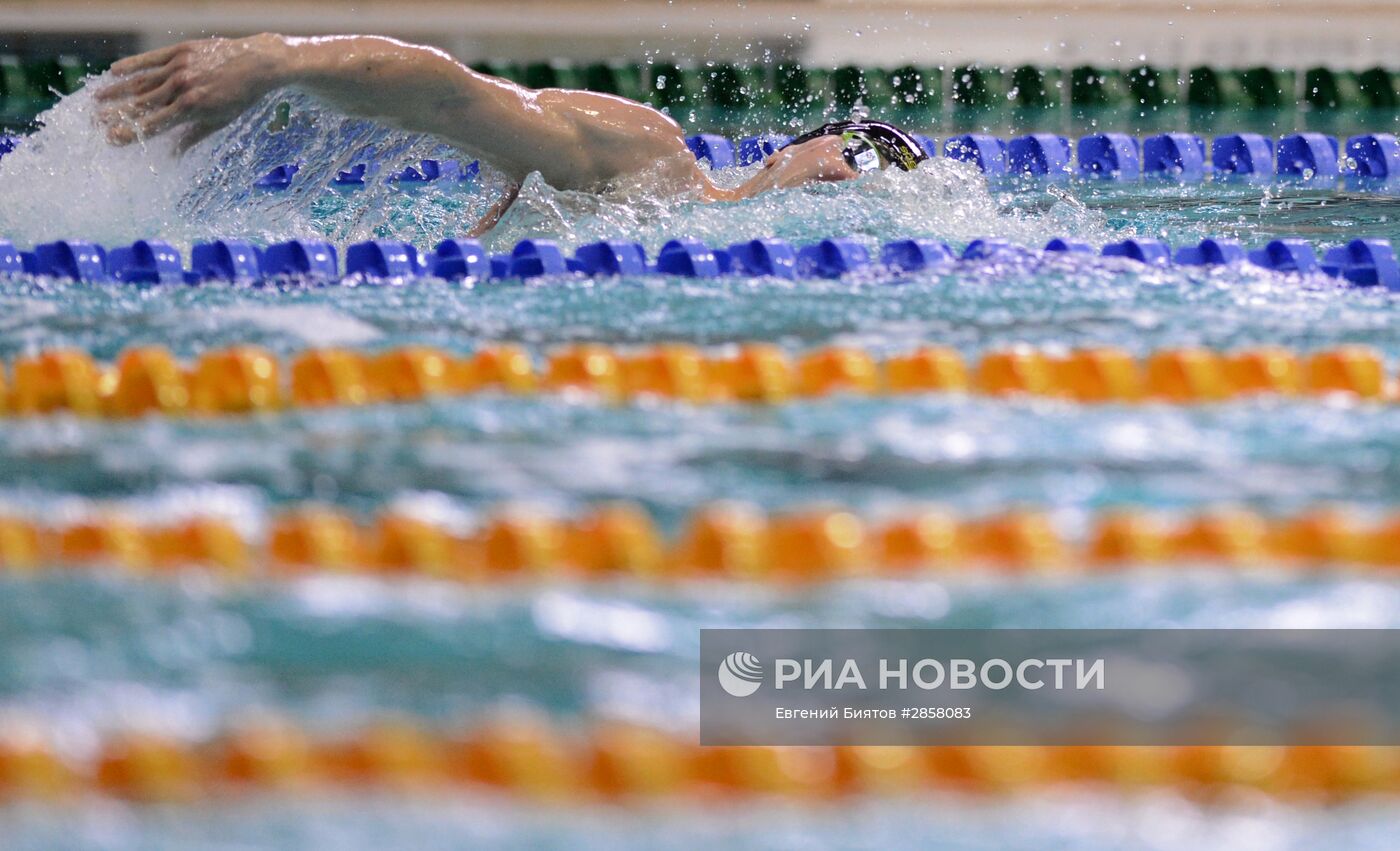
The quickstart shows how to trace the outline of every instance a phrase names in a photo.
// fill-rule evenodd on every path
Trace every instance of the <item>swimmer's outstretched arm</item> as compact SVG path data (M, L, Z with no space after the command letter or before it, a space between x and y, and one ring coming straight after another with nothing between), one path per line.
M556 89L532 90L469 69L441 51L374 36L295 38L267 34L238 40L214 39L182 43L121 60L111 68L115 81L97 93L110 140L119 145L179 128L182 151L232 122L269 92L287 86L306 90L345 114L377 120L409 131L433 134L501 171L516 183L538 170L552 186L568 189L596 189L623 176L654 169L659 162L677 164L665 178L686 185L708 184L694 167L679 125L660 112L624 98L588 92Z

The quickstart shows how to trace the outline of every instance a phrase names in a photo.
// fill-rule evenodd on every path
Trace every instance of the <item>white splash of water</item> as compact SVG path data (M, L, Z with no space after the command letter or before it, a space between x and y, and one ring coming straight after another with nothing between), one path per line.
M123 148L111 147L94 124L95 108L89 88L66 98L42 116L43 130L25 139L18 149L0 160L0 190L5 200L0 206L0 234L23 244L59 238L95 238L118 234L132 227L153 234L172 230L179 221L178 204L202 163L194 157L181 161L171 155L172 140L161 138Z
M263 241L320 235L344 242L383 233L389 211L401 209L405 191L383 180L343 196L331 215L319 212L336 173L373 155L388 175L419 159L440 154L442 146L425 137L388 130L373 123L332 114L318 108L310 98L293 92L276 92L228 128L181 156L174 155L175 133L121 147L110 146L96 120L98 108L92 94L104 81L98 78L39 117L40 128L0 162L0 233L22 246L59 238L92 240L112 244L157 236L183 247L201 238L232 237ZM302 166L290 190L261 192L252 187L257 178L285 162ZM273 132L268 129L282 102L290 104L292 120L284 130ZM438 229L461 228L461 221L436 222ZM409 210L410 225L419 217Z
M343 312L323 305L287 305L246 304L221 306L219 319L222 323L245 324L261 331L285 334L298 338L311 347L350 346L362 347L383 337L382 331L372 325ZM203 311L194 311L190 321L198 321Z
M571 246L607 238L640 241L653 251L671 237L695 237L718 247L766 235L803 243L833 236L849 236L870 241L909 237L928 237L958 243L986 237L1039 246L1054 237L1070 235L1097 245L1117 237L1102 215L1071 199L1055 200L1044 209L1021 209L1014 205L1016 195L992 193L982 175L970 164L941 159L930 161L913 173L891 170L852 181L775 191L734 203L629 198L618 200L582 193L557 191L540 181L528 181L516 205L487 240L494 250L505 250L517 240L529 237L551 237ZM729 185L748 173L735 169L720 173L719 178Z

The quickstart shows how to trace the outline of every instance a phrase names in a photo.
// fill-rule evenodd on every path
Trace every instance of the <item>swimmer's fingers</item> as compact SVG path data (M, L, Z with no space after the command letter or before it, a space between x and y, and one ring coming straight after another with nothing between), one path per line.
M188 51L190 46L190 42L185 42L173 45L122 59L112 65L110 70L113 75L120 77L129 75L139 71L160 67L181 54Z
M109 142L119 146L157 136L178 125L187 124L194 125L180 143L180 150L186 149L228 123L227 117L221 117L216 104L209 101L207 89L176 83L164 91L153 93L148 97L105 108L99 114L98 120L105 128Z
M134 122L141 138L149 138L159 135L177 124L187 120L185 114L188 110L180 102L165 106Z
M121 116L106 120L106 136L109 143L118 146L126 146L138 140L138 127L136 122L128 116Z
M142 95L162 86L171 78L172 69L166 66L138 73L99 89L95 96L98 101L108 101Z
M96 97L100 102L145 95L166 86L172 80L179 85L181 81L189 82L189 58L193 50L194 43L189 42L122 60L112 66L112 74L117 80L97 92Z
M156 136L173 126L181 122L181 109L176 105L171 104L144 117L124 116L113 119L107 128L107 138L110 143L117 146L125 146L137 141Z
M148 111L154 108L163 107L172 103L187 89L188 81L177 74L173 74L157 87L133 98L131 102L132 106L141 111Z
M100 107L95 117L95 123L105 134L108 141L114 145L126 145L136 140L136 114L128 102Z
M133 79L130 86L126 83L104 89L97 93L96 98L99 102L110 105L103 108L101 115L106 116L139 112L171 103L180 95L183 81L177 74L162 78L149 78Z

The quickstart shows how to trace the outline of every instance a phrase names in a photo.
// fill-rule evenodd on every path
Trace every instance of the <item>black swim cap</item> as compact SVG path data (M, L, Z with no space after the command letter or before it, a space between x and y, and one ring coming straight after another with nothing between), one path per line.
M887 163L891 163L906 171L916 168L919 162L927 159L928 155L914 138L904 131L888 123L876 121L839 121L828 123L793 139L784 148L827 136L840 136L868 143ZM847 160L859 171L867 170L852 162L852 157L848 155Z

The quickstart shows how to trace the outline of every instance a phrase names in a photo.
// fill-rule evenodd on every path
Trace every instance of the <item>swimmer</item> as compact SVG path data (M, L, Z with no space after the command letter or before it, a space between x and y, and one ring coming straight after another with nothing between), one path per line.
M927 156L911 136L882 122L833 122L799 137L766 159L758 174L733 189L714 185L687 148L680 124L652 107L618 96L567 89L534 90L472 70L440 50L376 36L290 37L266 33L248 38L189 41L123 59L111 67L113 81L95 93L109 140L118 145L177 131L177 150L183 152L237 119L270 92L287 86L306 91L347 116L373 120L410 132L432 135L503 173L510 183L504 196L473 230L473 236L490 229L512 204L526 176L536 171L554 188L598 192L637 188L654 195L690 196L709 201L737 201L769 190L848 179L892 165L908 171Z

